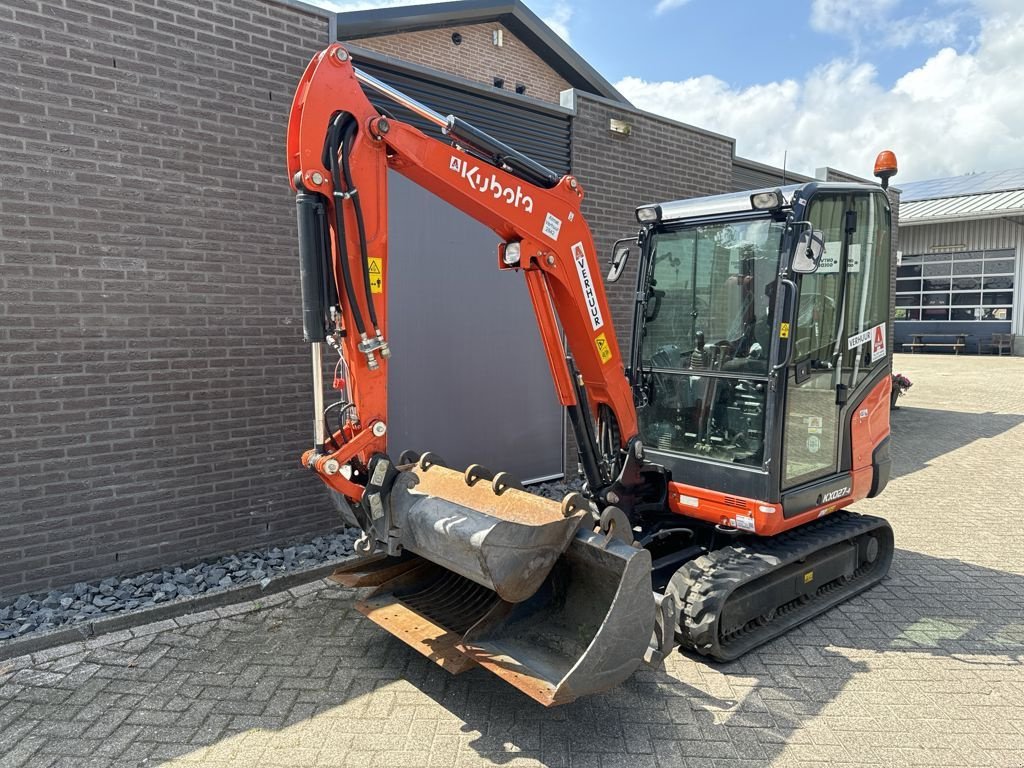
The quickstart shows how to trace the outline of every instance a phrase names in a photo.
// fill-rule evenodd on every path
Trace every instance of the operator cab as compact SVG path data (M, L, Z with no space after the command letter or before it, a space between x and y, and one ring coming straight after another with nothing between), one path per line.
M876 185L815 183L639 207L641 252L629 374L637 396L640 431L650 459L668 469L674 481L786 507L786 518L806 510L825 485L850 486L852 410L890 371L888 343L891 213L885 193Z

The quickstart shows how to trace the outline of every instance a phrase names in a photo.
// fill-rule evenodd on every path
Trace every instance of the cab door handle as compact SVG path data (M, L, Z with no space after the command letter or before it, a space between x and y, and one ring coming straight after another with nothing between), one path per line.
M785 340L785 358L773 366L771 370L773 374L787 367L791 361L795 344L793 319L796 315L799 289L794 281L786 278L780 278L779 281L792 298L788 303L790 310L783 321L788 328ZM781 333L777 341L781 347L782 340ZM786 302L784 299L781 305L785 306ZM780 330L783 325L780 321Z

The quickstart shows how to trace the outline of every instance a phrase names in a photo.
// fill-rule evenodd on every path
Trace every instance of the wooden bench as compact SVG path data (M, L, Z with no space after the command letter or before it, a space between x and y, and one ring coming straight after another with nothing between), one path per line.
M968 334L934 334L923 333L919 334L911 334L912 341L903 343L902 347L904 351L909 350L914 353L921 349L936 348L951 348L957 356L960 351L966 348Z

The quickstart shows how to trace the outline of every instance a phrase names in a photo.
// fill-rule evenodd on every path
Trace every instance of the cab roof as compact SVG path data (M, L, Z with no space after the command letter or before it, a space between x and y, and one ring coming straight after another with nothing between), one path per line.
M784 199L784 207L790 207L800 191L812 188L816 191L880 190L877 185L833 182L809 182L807 183L729 193L720 195L679 200L660 203L662 223L681 220L728 214L746 213L755 210L751 200L752 196L762 192L781 191Z

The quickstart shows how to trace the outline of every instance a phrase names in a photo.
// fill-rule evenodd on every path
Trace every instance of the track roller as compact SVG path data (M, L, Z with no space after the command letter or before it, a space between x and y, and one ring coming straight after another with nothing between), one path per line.
M732 660L878 583L887 574L894 552L893 531L884 519L841 511L771 539L756 539L747 537L688 562L673 575L665 593L674 600L680 613L677 639L682 647L724 662Z

